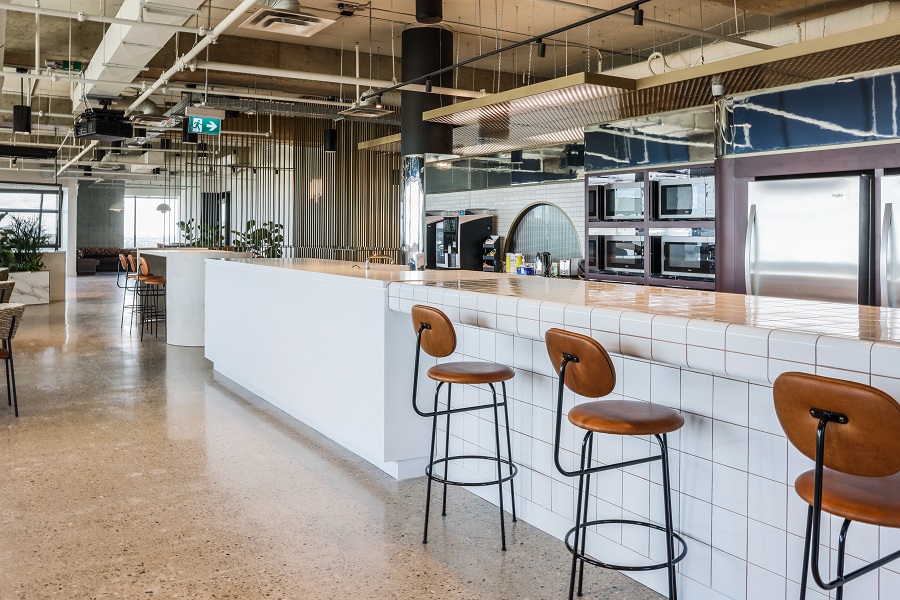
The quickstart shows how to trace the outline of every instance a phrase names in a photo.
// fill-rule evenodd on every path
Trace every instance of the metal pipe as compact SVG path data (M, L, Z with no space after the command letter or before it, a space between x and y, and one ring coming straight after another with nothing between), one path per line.
M78 12L31 6L4 3L0 5L0 10L28 13L76 20L80 22L86 21L133 26L142 26L171 32L173 34L177 32L202 35L206 32L204 27L190 27L148 22L147 21L87 14L83 10Z
M643 21L645 25L650 25L659 28L716 40L761 49L770 49L774 47L766 44L744 39L720 34L657 20L645 17ZM534 0L535 3L569 9L579 9L594 14L600 14L603 10L565 0ZM617 14L616 18L632 20L632 16Z
M135 111L157 89L167 82L188 63L192 61L208 46L212 43L232 25L243 16L245 12L256 5L256 0L243 0L240 5L227 15L210 33L205 36L189 51L177 60L174 65L165 72L125 110L126 115Z
M405 87L413 83L434 78L439 75L452 70L532 43L583 26L629 9L636 9L651 0L634 0L634 1L599 13L576 22L520 41L479 55L413 78L409 80L363 95L362 100Z
M97 140L93 140L78 154L66 163L57 171L56 175L59 176L60 175L73 164L77 162L80 158L86 154L91 150L99 143Z
M366 86L376 88L391 86L390 90L403 88L410 91L425 92L425 85L401 84L394 86L392 81L353 77L320 73L305 72L281 69L198 60L195 68L202 69L259 76L265 76L316 81L326 83ZM460 97L473 98L480 98L486 96L485 92L440 87L434 86L432 92L437 94ZM650 0L639 0L645 2Z
M300 96L290 96L270 94L263 92L241 92L219 89L212 87L208 91L208 95L213 96L229 96L239 98L266 100L277 102L289 102L328 106L350 107L353 103L334 101L304 98ZM174 86L170 84L167 86L169 91L196 92L196 88L189 88L185 86Z

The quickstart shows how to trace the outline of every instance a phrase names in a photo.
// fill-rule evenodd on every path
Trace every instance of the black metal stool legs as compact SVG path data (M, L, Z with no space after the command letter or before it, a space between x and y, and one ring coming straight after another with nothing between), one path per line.
M839 536L837 567L837 578L841 580L844 576L845 568L845 555L847 532L852 521L845 519L842 525ZM838 587L836 593L836 600L842 600L843 598L844 585Z
M500 445L499 422L499 415L496 390L492 383L490 385L494 402L493 406L496 449L497 473L498 496L500 513L501 535L501 550L506 551L505 523L505 519L503 501L503 490L502 485L503 481L502 466L502 459Z
M667 434L655 435L660 445L661 463L665 509L666 543L668 570L669 600L677 600L677 592L675 566L674 544L675 540L671 504L671 491L669 475L668 457Z
M582 516L582 522L587 522L588 518L588 502L590 491L590 486L591 472L585 474L584 495L584 504ZM589 467L592 457L593 433L589 432L586 437L588 437L588 444L585 464L582 465L582 469ZM577 592L578 596L582 596L585 560L580 561L578 588ZM585 555L586 535L586 531L581 540L580 551L583 557Z
M450 429L451 403L452 384L447 384L447 411L445 436L445 457L449 456ZM445 461L444 466L444 478L442 504L442 516L446 516L447 496L447 489L448 469L449 461Z
M423 543L427 543L428 529L430 510L430 506L431 492L433 477L431 472L435 463L435 452L438 410L438 401L440 390L442 385L440 382L436 387L434 403L434 409L431 442L430 446L429 467L426 472L427 478L427 484L424 531L423 536Z
M505 381L501 383L503 394L503 400L504 416L506 427L506 433L508 456L509 460L512 460L511 442L507 395ZM514 487L514 479L509 480L510 485L511 497L512 521L517 522Z
M572 560L568 596L570 600L574 597L576 573L580 562L583 576L584 539L587 532L582 533L582 524L587 522L587 505L590 488L585 486L585 472L589 465L591 441L593 436L591 432L587 432L583 438L580 462L578 481L577 504L576 508ZM579 582L579 597L581 594L581 582Z

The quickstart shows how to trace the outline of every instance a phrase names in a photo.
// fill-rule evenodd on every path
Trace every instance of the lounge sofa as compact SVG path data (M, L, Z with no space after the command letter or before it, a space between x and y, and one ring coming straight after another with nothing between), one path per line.
M97 272L117 272L119 260L118 256L120 253L127 254L134 252L134 249L122 248L94 248L86 247L77 249L76 270L77 275L93 275Z

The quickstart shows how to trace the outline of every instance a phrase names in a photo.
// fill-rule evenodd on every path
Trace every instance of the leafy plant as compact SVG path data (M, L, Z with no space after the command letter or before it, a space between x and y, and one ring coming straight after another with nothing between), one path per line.
M284 237L284 228L283 224L270 221L257 225L255 220L248 220L244 232L233 231L235 250L249 252L255 257L278 258L283 257Z
M195 219L191 218L187 221L180 221L176 224L181 233L185 246L190 247L219 248L224 245L224 239L221 228L206 224L195 224Z
M11 223L0 231L0 264L14 272L34 272L44 270L45 266L42 261L43 253L42 249L50 245L50 236L44 233L37 219L28 219L15 216L11 218ZM0 220L6 215L0 215Z

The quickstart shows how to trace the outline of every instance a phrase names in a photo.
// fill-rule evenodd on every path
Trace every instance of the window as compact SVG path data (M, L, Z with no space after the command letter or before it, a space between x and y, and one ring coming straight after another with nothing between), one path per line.
M581 258L582 250L576 229L567 215L559 208L553 204L539 203L528 207L517 216L510 230L507 252L524 254L526 262L531 262L537 252L550 252L553 261L557 262L560 258Z
M162 204L168 204L170 208L176 205L172 198L154 197L126 196L123 201L124 207L124 247L131 248L153 248L160 244L173 243L173 234L170 213L159 212L156 208Z
M58 249L60 245L61 226L59 216L62 200L62 188L58 185L23 183L0 182L0 214L7 213L0 222L0 227L5 227L14 216L38 221L44 233L49 236L50 240L47 247Z

